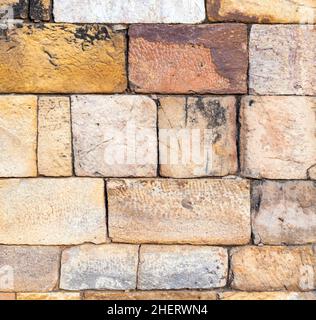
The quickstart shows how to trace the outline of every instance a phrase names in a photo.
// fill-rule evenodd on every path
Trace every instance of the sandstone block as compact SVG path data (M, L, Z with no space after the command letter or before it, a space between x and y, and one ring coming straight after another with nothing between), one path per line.
M6 38L0 38L0 59L2 63L0 71L0 92L9 93L13 92L18 93L80 93L85 92L94 93L121 92L126 89L125 60L125 37L124 32L115 32L110 28L104 25L46 24L37 25L25 24L21 27L13 28L7 31Z
M207 2L208 16L210 21L237 21L241 22L264 23L315 23L316 9L314 0L290 0L292 1L284 0L248 0L244 1L238 0L208 0Z
M225 292L219 294L220 300L316 300L316 294L311 292Z
M24 177L37 176L36 153L37 127L37 100L36 96L31 96L1 95L0 100L0 177ZM3 80L10 81L7 79L1 79Z
M228 263L227 250L219 247L172 246L160 246L146 245L141 247L140 254L140 258L138 284L138 288L143 290L164 289L207 289L211 288L222 287L226 285Z
M13 293L0 293L0 301L11 300L16 300L15 294Z
M247 89L247 30L245 25L237 24L214 24L210 25L189 26L183 25L134 25L130 27L129 35L130 39L129 62L129 78L132 88L138 92L181 93L245 93Z
M72 119L74 146L75 167L76 175L81 176L96 176L119 177L137 176L142 177L152 177L157 175L157 108L155 102L150 98L143 96L122 95L118 96L102 96L91 95L87 96L72 96Z
M84 293L85 300L216 300L217 297L215 291L198 291L190 290L184 291L169 291L138 291L124 292L110 291L104 292L88 291Z
M241 120L241 165L242 173L246 176L256 178L279 179L304 179L308 178L310 167L316 164L316 138L315 134L316 118L315 114L316 110L316 98L312 97L301 97L289 96L285 97L269 96L259 97L253 96L249 96L242 99Z
M308 246L292 247L279 247L275 246L271 247L247 247L232 249L231 255L232 288L247 291L279 291L283 290L294 291L308 291L315 290L316 286L316 254L312 247Z
M223 176L233 174L237 172L236 123L236 101L234 97L201 97L197 98L173 97L168 97L160 98L159 117L159 135L160 175L167 177L183 178L205 176Z
M113 241L120 242L145 243L178 243L227 245L232 244L247 244L250 239L250 198L249 183L245 181L223 180L208 180L204 179L194 180L184 180L145 179L141 180L110 180L107 185L108 195L109 221L109 233Z
M49 21L51 16L52 4L52 0L29 0L30 2L30 18L36 22L43 21Z
M71 134L70 111L70 103L69 98L63 97L39 97L38 114L38 165L39 174L46 176L72 176L72 157Z
M202 22L205 18L205 13L204 0L182 0L181 4L173 0L131 0L127 1L123 0L92 1L88 0L69 0L65 1L61 0L54 0L54 15L56 22L100 23L197 23Z
M316 30L315 26L301 25L254 25L251 30L249 51L250 60L249 81L250 93L261 95L316 95L316 66L315 62L316 42Z
M4 292L15 292L19 291L26 292L36 291L40 292L51 291L57 285L59 268L60 252L59 248L55 247L45 247L3 246L0 246L0 269L1 275L0 290Z
M47 293L18 293L17 296L17 300L81 300L80 292L51 292Z
M260 243L273 245L290 244L304 244L316 242L316 184L309 181L294 181L282 183L269 181L265 181L254 188L255 198L254 209L252 214L253 222L253 231L256 244Z
M68 179L18 179L0 180L0 243L11 244L46 245L79 244L83 242L88 242L101 243L106 241L106 219L104 193L104 184L103 180L91 179L70 178Z
M108 244L104 245L84 245L64 250L62 255L61 270L61 276L60 285L61 289L70 290L101 289L118 290L127 290L136 289L136 279L138 260L138 246L134 245L127 245Z

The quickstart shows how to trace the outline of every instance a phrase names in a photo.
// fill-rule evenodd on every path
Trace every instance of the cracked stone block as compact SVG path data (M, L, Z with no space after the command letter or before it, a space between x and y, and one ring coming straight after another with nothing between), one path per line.
M30 2L30 18L36 22L43 21L49 21L51 16L52 4L52 0L29 0Z
M92 1L88 0L54 0L54 16L56 22L99 23L185 23L197 23L202 22L205 18L205 5L204 0L182 0L180 5L179 1L161 0L105 0L96 0Z
M316 66L315 62L316 54L316 30L315 26L307 25L254 25L251 30L250 37L249 54L250 58L249 81L250 93L261 95L316 95Z
M0 177L29 177L37 175L36 153L37 139L37 96L32 96L2 95L0 98Z
M37 152L38 158L38 170L40 175L49 176L72 176L72 147L71 143L70 102L69 97L50 97L39 97L38 104L38 148Z
M213 24L208 25L132 25L129 29L130 44L129 49L129 78L131 86L136 92L173 93L220 93L224 94L247 93L247 71L248 67L247 50L247 26L240 24Z
M16 18L26 19L28 15L28 1L26 0L0 0L0 12L4 12L1 10L7 10L8 8L13 11L10 12L9 10L9 17L8 15L7 17L12 20L11 13L12 12L13 13L13 17Z
M219 299L222 300L316 300L316 293L310 292L234 292L233 291L229 292L219 293Z
M60 256L60 249L57 247L42 247L10 246L0 245L0 268L1 274L0 291L7 292L30 292L34 291L39 292L52 291L58 283ZM21 230L25 231L25 229L19 229Z
M250 193L248 181L221 180L208 180L204 179L190 180L151 179L135 180L111 180L107 182L109 215L109 233L113 241L118 242L147 243L179 243L224 245L235 244L247 244L250 240Z
M8 30L5 37L0 37L0 59L2 63L0 71L0 92L29 93L80 93L85 92L94 93L123 92L126 88L125 53L125 31L113 31L110 27L103 25L46 24L28 24Z
M315 290L316 286L316 256L315 252L311 246L285 247L272 246L258 247L246 247L236 248L231 251L231 270L232 288L244 291L280 291L284 290L289 291L308 291Z
M80 292L51 292L47 293L17 293L17 300L81 300L81 297Z
M142 291L122 292L124 291L116 292L110 291L104 292L86 291L84 294L84 299L87 300L216 300L217 296L215 291L194 291L190 290L182 291L169 291Z
M314 182L308 181L300 181L280 182L264 181L254 187L254 202L252 215L253 225L254 240L256 244L260 243L273 245L290 244L306 244L316 242L316 186Z
M88 244L67 249L62 252L60 288L66 290L104 289L113 290L131 290L136 289L136 283L138 259L138 253L139 247L136 245L123 245L117 244L93 245Z
M140 250L140 258L138 284L138 288L142 290L167 289L207 289L211 288L224 287L226 284L228 268L228 257L226 249L217 247L176 246L165 246L143 245Z
M310 23L315 23L316 9L314 0L263 0L248 0L244 1L238 0L207 0L208 17L210 21L236 21L250 23Z
M79 244L85 242L101 243L106 241L106 218L104 192L104 182L100 179L75 178L61 179L35 178L37 179L14 179L0 180L0 243L11 244L44 245L64 245Z
M159 136L160 174L165 177L184 178L207 176L223 176L236 174L237 170L237 155L236 136L237 132L236 123L236 99L233 97L173 97L169 96L160 98L159 115Z
M254 96L247 96L242 99L241 114L240 120L241 124L240 146L241 150L241 169L244 176L255 178L280 179L307 179L309 170L316 162L316 138L315 134L316 120L316 97L276 96L266 96L262 97Z
M157 149L157 107L154 101L146 96L128 95L99 96L95 95L87 96L72 96L72 120L75 166L76 175L81 176L131 177L153 177L157 175L157 164L158 160Z

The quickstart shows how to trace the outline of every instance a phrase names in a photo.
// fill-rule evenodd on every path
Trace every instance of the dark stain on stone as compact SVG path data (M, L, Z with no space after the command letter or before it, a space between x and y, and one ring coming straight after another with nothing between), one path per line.
M226 116L226 112L225 108L221 105L220 101L216 99L213 100L203 101L203 98L199 97L196 101L194 106L192 109L193 113L197 111L202 115L204 119L206 119L208 123L207 125L207 129L212 129L217 128L223 126L226 122L227 121Z
M76 38L92 44L94 44L94 41L103 41L108 40L111 38L107 28L106 26L98 25L84 25L86 26L81 26L76 28L76 30L74 34Z
M27 0L18 0L20 1L12 6L14 14L14 17L17 18L26 19L28 14L28 4Z
M257 213L259 212L262 200L262 187L263 181L253 181L252 185L251 186L251 211Z
M207 0L207 5L208 17L212 20L220 21L221 19L219 13L221 6L221 0L209 0L208 2Z
M249 103L249 105L250 107L254 105L255 101L254 100L250 100Z
M187 199L183 199L181 203L184 208L191 210L193 210L193 206L191 201Z

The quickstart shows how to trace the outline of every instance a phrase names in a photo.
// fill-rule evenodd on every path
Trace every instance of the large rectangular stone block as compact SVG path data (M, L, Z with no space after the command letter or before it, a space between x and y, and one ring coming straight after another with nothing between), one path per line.
M141 247L140 254L140 258L138 282L138 288L143 290L164 289L206 289L219 287L223 287L226 285L228 266L228 262L227 249L216 247L175 246L160 246L146 245Z
M205 18L205 7L204 0L182 0L179 4L179 0L96 0L92 1L88 0L54 0L54 16L56 22L101 23L197 23L202 22Z
M249 183L245 181L223 180L208 180L204 179L194 180L182 180L144 179L142 180L110 180L107 185L108 195L109 221L109 233L113 241L139 243L179 243L202 244L218 244L225 245L249 243L251 231L250 224L250 198Z
M0 92L11 93L97 93L120 92L126 90L125 53L125 36L124 31L113 31L109 26L101 25L49 24L51 23L33 25L28 24L8 30L5 37L0 37L0 58L2 62L0 70Z
M248 67L247 48L247 26L240 24L214 24L212 25L201 25L197 26L187 25L132 25L129 30L130 45L129 50L129 78L131 86L136 92L175 93L228 93L247 93L247 71Z
M50 179L40 178L38 179L18 179L0 180L0 243L9 244L50 245L62 245L79 244L85 242L101 243L106 241L106 220L104 192L104 181L96 179L81 179L77 178L61 179Z

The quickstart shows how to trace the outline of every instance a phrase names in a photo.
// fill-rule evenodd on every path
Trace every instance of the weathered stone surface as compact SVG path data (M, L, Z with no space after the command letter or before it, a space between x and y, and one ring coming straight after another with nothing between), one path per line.
M138 288L146 290L157 289L204 289L222 287L226 285L228 262L227 250L222 248L216 247L177 246L160 246L146 245L141 247L140 254L140 258L138 282Z
M157 175L157 108L155 102L150 98L143 96L122 95L118 96L104 96L90 95L88 96L72 96L72 122L74 142L75 172L79 176L98 176L121 177L135 176L136 177L152 177Z
M36 96L5 96L0 96L0 177L24 177L37 176L36 153L37 125L37 100ZM2 77L2 81L9 81L8 78L4 79Z
M64 250L62 255L60 289L71 290L97 289L124 290L136 289L136 280L138 260L138 246L134 245L127 245L108 244L104 245L84 245Z
M27 18L28 10L28 1L26 0L0 0L0 9L10 8L13 12L14 18L23 18L21 19Z
M80 292L52 292L48 293L18 293L17 296L17 300L81 300Z
M190 93L194 92L205 93L245 93L247 89L247 30L246 25L238 24L215 24L211 25L188 26L182 25L131 25L129 33L130 38L129 57L129 77L132 88L139 92L180 93Z
M308 246L294 247L279 247L275 246L271 247L247 247L237 248L232 250L231 266L232 274L232 288L247 291L278 291L282 290L297 291L308 291L316 289L316 255L312 247Z
M144 180L110 180L107 185L108 195L109 221L109 232L112 239L117 242L146 243L179 243L202 244L220 244L224 245L235 244L247 244L250 240L250 198L249 183L245 181L223 180L208 180L204 179L190 180L142 179Z
M197 23L202 22L205 18L205 11L204 0L182 0L180 5L177 1L163 0L106 0L96 0L92 1L88 0L54 0L54 16L56 22L100 23Z
M0 37L0 59L2 63L0 70L0 92L47 93L87 92L92 93L121 92L126 89L125 60L125 39L124 32L115 32L105 25L86 25L52 24L47 23L38 25L25 24L19 28L15 28L8 30L6 39Z
M310 292L235 292L231 291L233 292L228 292L220 293L219 296L220 300L316 300L316 293Z
M0 299L1 301L8 300L15 300L16 298L14 293L0 293Z
M308 178L311 179L316 180L316 164L314 165L310 168L308 170Z
M250 43L250 62L249 81L250 93L261 95L280 95L284 94L305 95L316 95L316 66L315 61L316 53L316 30L313 26L303 25L254 25L251 30Z
M260 23L315 23L316 9L315 4L315 0L263 0L249 0L245 1L235 0L207 0L208 17L210 21L234 21Z
M0 290L4 292L26 292L37 291L39 292L52 291L57 284L60 258L60 250L56 247L46 247L0 246L0 269L1 275ZM25 228L20 230L21 232L25 232Z
M86 242L103 243L106 239L105 205L104 194L104 184L102 180L92 179L68 178L70 179L20 179L0 180L0 243L11 244L32 244L50 245L75 244Z
M40 175L49 176L72 176L72 157L71 134L70 111L70 102L68 97L40 97L38 105L38 153L38 169Z
M169 291L144 291L120 292L110 291L104 292L88 291L84 293L85 300L216 300L217 297L215 291Z
M197 98L173 97L168 97L160 98L159 117L159 135L160 175L167 177L183 178L205 176L223 176L236 173L237 169L236 126L236 101L234 97L201 97Z
M312 97L273 97L267 96L263 97L249 96L242 99L241 120L241 166L243 175L255 178L282 179L306 179L308 176L308 171L310 167L316 164L316 139L315 132L316 120L315 116L316 106L316 98Z
M41 21L49 21L50 19L52 7L52 0L29 0L30 2L30 18L36 22Z
M254 188L254 206L252 215L253 217L253 229L254 239L256 244L260 243L273 245L278 244L299 244L316 243L316 183L309 181L302 181L280 182L265 181Z

